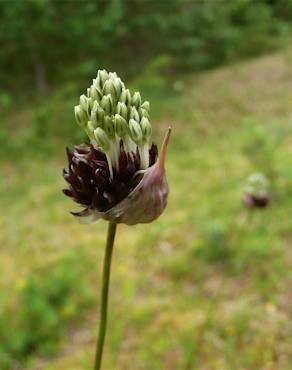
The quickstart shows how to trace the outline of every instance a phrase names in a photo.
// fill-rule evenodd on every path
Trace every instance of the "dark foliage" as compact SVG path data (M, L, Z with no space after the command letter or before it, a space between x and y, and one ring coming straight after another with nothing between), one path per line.
M197 0L169 0L165 1L147 0L90 0L84 1L29 0L25 1L0 1L0 78L1 82L0 101L8 103L10 94L26 95L35 91L45 94L49 89L67 80L75 80L88 79L97 69L105 66L122 74L127 78L137 72L150 58L163 54L171 56L176 68L191 69L209 68L234 59L260 53L279 45L279 40L291 33L292 5L291 0L237 0L229 1Z

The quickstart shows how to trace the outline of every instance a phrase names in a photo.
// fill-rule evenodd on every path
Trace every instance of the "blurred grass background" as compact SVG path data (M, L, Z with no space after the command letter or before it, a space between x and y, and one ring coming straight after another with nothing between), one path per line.
M167 172L171 191L167 210L159 220L147 226L119 227L114 256L110 298L110 318L104 357L104 368L141 369L179 369L210 368L288 369L292 367L291 334L291 279L292 143L292 50L290 46L292 26L292 2L283 0L188 1L184 0L154 1L148 0L74 1L31 0L10 2L3 0L0 4L0 112L0 162L1 168L0 191L1 212L0 219L1 288L0 295L0 368L62 369L91 368L97 331L101 268L106 228L105 223L81 227L68 213L76 207L60 193L64 183L60 172L66 163L64 147L83 141L84 137L74 120L73 107L99 67L115 70L132 89L140 89L143 98L150 100L155 141L160 144L163 133L170 123L174 128L167 164ZM268 210L256 212L251 223L241 203L242 190L248 175L257 171L263 172L271 182L272 203Z

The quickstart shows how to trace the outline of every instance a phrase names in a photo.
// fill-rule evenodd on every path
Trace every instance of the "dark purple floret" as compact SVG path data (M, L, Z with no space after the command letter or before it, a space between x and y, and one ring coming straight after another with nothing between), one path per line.
M110 174L105 154L101 151L95 148L90 144L76 145L71 151L68 147L66 150L68 159L68 170L63 169L63 177L69 184L69 188L63 190L63 193L73 199L74 201L88 209L104 212L116 205L128 195L137 185L141 178L138 176L134 176L140 169L140 160L139 153L128 155L124 150L121 143L121 147L119 161L119 171L113 170L113 178L110 178ZM149 150L150 167L156 162L158 150L154 143ZM75 215L81 214L79 213L72 213Z
M268 194L264 194L260 196L256 196L246 192L243 197L243 203L249 208L265 208L269 205L270 199L269 195Z

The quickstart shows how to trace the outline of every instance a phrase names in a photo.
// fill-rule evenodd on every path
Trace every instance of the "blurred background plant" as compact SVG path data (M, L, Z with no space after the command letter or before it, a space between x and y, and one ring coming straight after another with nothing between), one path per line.
M56 263L49 263L37 271L32 270L26 279L19 279L12 292L18 296L10 295L11 301L1 307L0 334L1 341L0 348L0 364L2 369L13 368L24 359L30 360L31 355L49 355L56 352L60 338L64 333L64 326L70 324L70 320L82 317L85 309L91 306L94 301L88 276L84 272L84 263L89 267L90 261L81 253L71 252Z
M1 168L0 191L0 255L1 263L0 368L87 368L91 366L96 335L99 280L104 241L105 225L79 226L69 215L72 205L60 194L64 185L60 170L65 163L64 146L80 143L85 138L74 122L73 107L98 69L115 70L133 90L138 89L151 104L152 125L157 144L171 122L174 130L167 166L171 193L166 214L147 228L121 228L119 242L115 250L111 288L111 318L104 361L107 368L265 368L270 369L291 368L291 316L290 303L291 271L292 153L291 124L292 48L292 2L288 0L239 0L229 1L171 0L167 1L137 0L58 1L50 0L0 1L0 164ZM246 211L240 201L247 176L255 172L262 172L270 182L271 206L255 217L251 228L245 224Z
M291 39L292 3L288 0L260 0L255 2L251 0L217 1L196 0L192 1L176 0L163 1L119 0L103 0L82 2L41 0L28 0L23 2L2 1L0 5L1 31L0 41L2 46L0 56L1 103L6 105L17 97L45 94L61 83L72 80L76 83L81 83L92 76L96 71L96 60L101 65L107 65L109 70L116 70L118 74L123 73L126 78L133 76L154 57L164 54L172 59L172 71L199 70L209 68L244 57L255 55L277 48Z

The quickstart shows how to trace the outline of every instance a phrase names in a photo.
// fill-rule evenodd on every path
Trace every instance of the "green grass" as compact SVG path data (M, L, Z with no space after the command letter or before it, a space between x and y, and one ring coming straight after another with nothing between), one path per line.
M152 117L156 141L160 143L164 131L171 123L173 132L167 163L167 173L170 186L169 205L163 216L148 227L141 225L133 227L119 226L114 255L110 299L110 318L104 360L104 368L139 369L249 368L254 369L282 369L291 367L291 313L289 309L289 288L291 284L291 212L292 149L291 118L292 51L288 51L193 76L176 76L184 90L180 93L172 91L173 80L157 85L153 92ZM70 216L69 211L77 208L60 193L64 183L60 172L65 163L64 146L81 140L79 128L74 122L72 111L77 87L66 86L45 101L41 101L34 106L4 112L0 138L1 148L0 219L1 277L0 368L11 368L19 362L31 368L59 369L88 368L92 365L97 329L100 280L106 224L102 222L95 225L81 226ZM272 205L265 212L256 212L251 223L247 222L247 214L241 203L241 193L247 176L253 171L262 171L270 177L272 184ZM144 81L138 79L136 84L140 89Z

